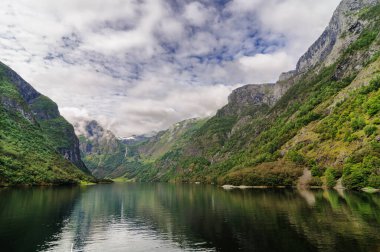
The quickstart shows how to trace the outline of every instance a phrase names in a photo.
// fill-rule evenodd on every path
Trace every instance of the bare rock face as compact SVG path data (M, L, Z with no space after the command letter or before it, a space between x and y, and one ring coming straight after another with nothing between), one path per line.
M229 95L228 100L228 104L220 110L218 112L219 115L243 115L247 109L250 109L256 107L261 107L263 104L270 107L274 105L277 100L274 92L275 84L249 84L236 89Z
M275 97L273 96L274 84L262 84L258 85L252 84L250 85L246 85L233 91L231 95L229 96L228 101L230 103L237 103L243 105L243 106L248 105L257 105L266 104L270 106L274 104L275 102Z
M358 14L363 8L375 5L380 1L378 0L343 0L336 10L329 24L323 33L318 39L298 61L296 69L297 73L302 73L307 71L316 65L322 63L328 65L337 60L342 51L346 49L359 35L363 29L364 25L358 20Z
M79 124L75 125L77 130L78 134L83 135L87 141L81 141L80 145L80 149L82 153L89 154L95 154L110 153L119 151L119 146L120 144L118 140L112 132L103 128L103 127L99 125L97 121L93 120L88 122L84 125L84 129L79 129Z
M282 82L288 80L296 75L297 72L294 70L292 70L287 72L281 73L281 76L280 74L279 78L278 82Z

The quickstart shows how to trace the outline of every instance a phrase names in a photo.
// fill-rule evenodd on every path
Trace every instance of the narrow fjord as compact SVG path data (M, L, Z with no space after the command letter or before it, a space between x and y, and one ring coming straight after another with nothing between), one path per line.
M0 18L4 24L0 29L0 121L0 251L284 251L380 251L380 0L305 0L148 1L111 1L107 3L86 0L61 2L36 1L33 7L24 1L6 1L0 4ZM315 39L310 47L304 43Z

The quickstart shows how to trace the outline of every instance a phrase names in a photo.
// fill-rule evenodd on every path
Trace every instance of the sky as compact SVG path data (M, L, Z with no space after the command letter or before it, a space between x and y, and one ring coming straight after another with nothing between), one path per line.
M40 92L48 96L58 104L61 114L72 123L94 119L117 135L126 137L165 129L174 123L189 118L213 116L217 110L227 103L227 97L232 90L242 85L275 82L280 73L294 69L299 58L324 30L340 0L201 0L101 0L0 0L0 60L11 67Z

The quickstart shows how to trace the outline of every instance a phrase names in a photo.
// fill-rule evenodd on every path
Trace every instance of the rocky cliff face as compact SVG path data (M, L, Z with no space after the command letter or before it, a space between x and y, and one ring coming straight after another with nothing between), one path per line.
M259 84L261 85L254 84L250 84L236 89L229 95L228 100L228 104L220 110L218 111L218 115L237 115L241 116L249 113L256 108L266 105L270 107L274 105L278 98L275 95L275 84Z
M93 154L110 153L118 151L120 143L119 141L111 131L105 129L99 125L97 121L93 120L92 121L86 122L83 129L79 130L79 125L77 124L74 125L76 129L78 135L79 135L86 139L86 141L81 141L80 145L80 149L82 153L89 154Z
M1 63L4 78L5 78L16 87L23 100L27 106L22 106L23 103L13 102L13 108L18 110L28 120L39 125L45 132L47 136L51 138L55 144L55 149L64 157L83 171L88 172L80 157L79 145L79 141L75 134L73 126L66 121L60 114L57 105L52 100L36 91L31 85L21 78L18 74L8 67ZM9 102L13 99L9 99L7 103L5 98L3 100L3 104L9 107Z
M366 27L366 21L360 20L359 13L366 8L376 5L380 0L343 0L338 7L324 32L299 60L295 70L283 73L279 76L279 80L274 84L248 84L233 91L228 100L228 105L221 110L221 113L240 115L249 108L265 105L271 107L280 99L302 74L318 65L327 66L333 64L349 46L356 40Z
M377 0L343 0L335 11L329 24L321 36L317 40L300 59L297 64L296 72L301 73L306 72L318 64L324 63L326 66L336 61L341 54L352 42L356 40L365 27L365 22L359 19L358 13L368 7L373 6L380 2Z

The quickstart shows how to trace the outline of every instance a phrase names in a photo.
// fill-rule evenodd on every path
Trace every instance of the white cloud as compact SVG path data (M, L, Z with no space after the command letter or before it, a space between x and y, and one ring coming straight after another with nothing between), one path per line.
M35 0L1 0L0 5L0 60L12 67L37 89L57 102L63 115L72 122L94 118L119 135L125 136L163 129L180 120L192 117L211 115L227 102L228 93L240 83L255 83L275 81L280 72L292 69L298 58L319 35L327 24L330 17L339 0L233 0L222 6L215 1L116 0L112 1L90 0Z
M229 9L234 13L246 12L255 13L263 26L271 36L284 36L288 41L286 46L286 50L293 55L293 61L296 61L305 51L318 37L323 31L332 15L332 12L341 0L322 0L320 1L310 0L253 0L249 1L243 0L233 0L229 5Z
M195 1L190 3L185 6L183 14L184 18L191 24L200 27L205 24L214 10L212 9L207 9L204 5L199 2Z
M291 57L284 52L277 52L279 53L267 54L257 54L253 56L249 57L243 57L239 58L239 62L242 67L241 67L246 75L251 76L252 79L255 78L261 83L273 81L273 75L282 71L285 69L290 69L293 65L293 61L292 63Z

